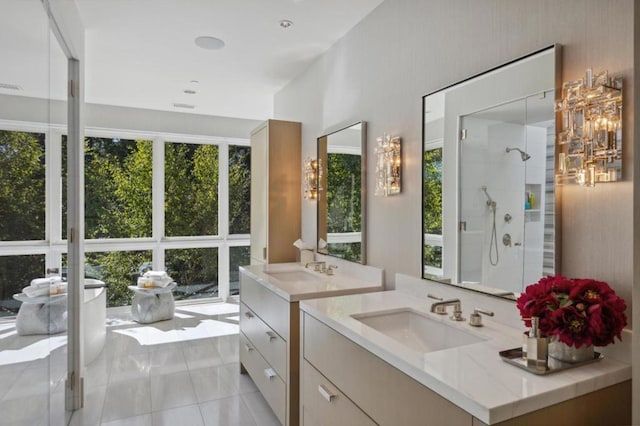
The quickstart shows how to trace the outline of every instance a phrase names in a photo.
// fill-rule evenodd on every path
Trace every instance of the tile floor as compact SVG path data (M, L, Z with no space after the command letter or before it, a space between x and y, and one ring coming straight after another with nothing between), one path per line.
M73 413L69 424L73 426L114 425L170 425L193 426L203 425L248 426L275 425L279 423L250 378L239 373L238 352L238 305L226 302L177 306L175 319L151 324L138 324L132 321L129 313L108 313L107 340L103 352L85 371L85 407ZM11 322L0 323L0 425L64 425L68 419L64 410L64 381L66 366L66 336L17 336Z

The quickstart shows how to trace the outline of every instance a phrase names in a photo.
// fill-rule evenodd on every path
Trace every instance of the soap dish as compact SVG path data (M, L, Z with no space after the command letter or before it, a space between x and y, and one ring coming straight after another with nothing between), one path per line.
M577 367L598 361L605 357L600 353L595 351L594 352L593 358L584 361L573 363L561 361L551 357L548 358L547 369L543 371L540 371L533 367L528 367L527 361L523 356L522 347L505 350L499 352L500 357L506 362L536 375L545 375Z

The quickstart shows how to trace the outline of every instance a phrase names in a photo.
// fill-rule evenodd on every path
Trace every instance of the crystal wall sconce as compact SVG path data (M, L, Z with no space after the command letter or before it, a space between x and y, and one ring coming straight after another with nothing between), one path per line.
M377 144L375 149L376 161L376 183L374 195L378 196L385 196L397 194L401 193L401 141L400 137L391 137L385 133L383 136L376 139Z
M595 75L588 68L584 79L564 83L562 89L562 100L556 104L556 112L561 113L561 128L558 134L556 184L576 184L592 187L598 182L609 182L621 180L622 140L622 77L610 78L606 70Z
M319 184L320 178L321 168L319 167L320 161L315 159L307 158L304 162L303 170L304 172L303 180L304 184L304 199L310 199L312 200L317 199L319 189L321 189Z

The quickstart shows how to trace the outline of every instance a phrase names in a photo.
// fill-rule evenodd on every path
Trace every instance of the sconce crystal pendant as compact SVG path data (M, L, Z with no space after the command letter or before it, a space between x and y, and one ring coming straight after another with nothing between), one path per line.
M307 158L304 162L304 199L317 199L318 192L321 188L319 183L321 170L320 165L320 160L310 159L312 158Z
M377 143L375 150L376 158L376 183L374 195L378 196L385 196L397 194L401 193L401 141L400 137L391 137L385 133L383 136L376 139Z
M556 184L577 184L585 186L595 186L596 182L611 182L621 180L622 139L622 77L610 78L606 70L593 76L592 70L588 69L584 79L563 83L562 100L556 104L556 112L560 112L562 120L561 129L558 133L558 149L556 175Z

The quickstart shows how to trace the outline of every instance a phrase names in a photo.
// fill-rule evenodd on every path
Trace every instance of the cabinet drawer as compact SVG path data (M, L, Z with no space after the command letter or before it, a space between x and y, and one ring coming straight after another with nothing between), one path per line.
M285 425L286 395L286 387L284 382L269 365L242 332L240 334L240 361L281 423Z
M273 330L242 302L240 305L240 328L249 341L253 344L265 359L276 371L284 380L287 377L286 364L286 354L287 346L286 341Z
M240 297L241 301L266 323L277 333L287 341L289 340L289 320L290 304L267 288L250 277L241 271L240 276Z
M347 425L351 426L364 425L376 425L372 420L328 380L306 361L303 364L302 402L303 410L303 420L305 426L328 426Z

